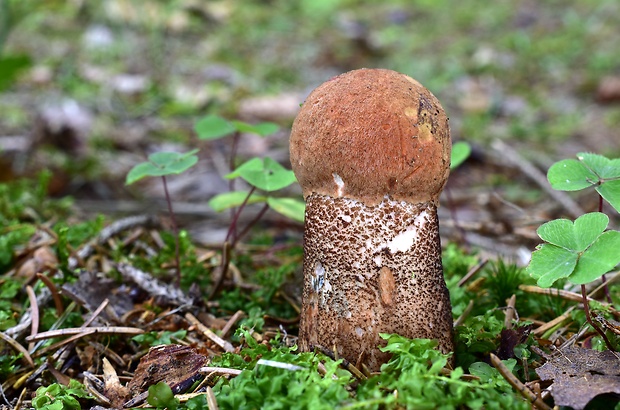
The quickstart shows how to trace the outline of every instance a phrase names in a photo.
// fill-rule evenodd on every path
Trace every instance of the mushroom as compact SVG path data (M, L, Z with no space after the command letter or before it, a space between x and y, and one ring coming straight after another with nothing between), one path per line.
M300 348L306 352L320 346L357 365L365 364L372 371L378 371L390 356L377 348L383 343L379 333L394 333L410 338L435 338L442 352L453 352L453 325L449 295L443 275L437 209L439 196L449 175L451 142L447 116L435 96L414 79L394 71L383 69L359 69L332 78L315 89L306 99L294 122L290 138L290 156L293 170L302 188L306 202L303 271L304 278L299 337Z

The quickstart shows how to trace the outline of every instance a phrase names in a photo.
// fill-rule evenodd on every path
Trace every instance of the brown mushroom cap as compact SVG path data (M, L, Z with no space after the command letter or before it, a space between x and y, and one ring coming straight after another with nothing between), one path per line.
M359 200L367 205L377 205L388 195L393 199L411 202L436 202L446 182L449 172L451 142L447 116L435 96L415 80L403 74L388 69L358 69L335 77L319 86L308 96L294 122L290 139L290 150L292 167L306 197L314 193Z

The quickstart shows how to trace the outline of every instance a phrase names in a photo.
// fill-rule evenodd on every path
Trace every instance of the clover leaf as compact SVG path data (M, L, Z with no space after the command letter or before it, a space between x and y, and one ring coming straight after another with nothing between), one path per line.
M533 254L527 270L538 282L540 287L550 287L555 281L564 278L575 284L584 284L599 278L620 263L620 255L617 251L620 247L620 232L611 230L605 231L610 219L603 213L595 212L583 215L572 222L565 219L553 220L540 226L536 233L547 243L539 245Z
M461 165L471 154L471 146L466 142L459 141L452 145L451 155L450 170L454 169Z
M275 133L279 128L277 124L269 122L265 122L257 124L250 124L240 121L229 121L217 115L210 115L203 118L196 123L194 127L199 139L206 140L215 140L236 132L242 132L256 134L264 137L265 136Z
M288 186L296 181L293 171L285 169L282 165L268 157L263 158L265 159L254 158L241 165L234 171L226 176L227 180L240 177L250 184L257 188L268 192L278 190Z
M305 209L305 204L303 201L293 198L280 198L269 197L267 200L268 205L274 210L283 215L297 221L302 222L304 221Z
M220 212L224 210L242 205L243 203L250 204L263 202L267 201L267 197L253 194L246 200L248 193L243 191L234 191L230 192L227 192L216 195L208 201L208 205L217 212Z
M132 168L126 177L126 185L132 184L148 176L164 176L168 175L179 174L190 168L197 163L198 158L195 154L199 151L195 149L186 153L170 152L157 152L148 156L148 161L138 164Z
M577 159L568 159L560 161L554 164L549 168L547 176L548 180L553 188L557 190L570 191L578 191L593 186L602 198L609 202L616 211L620 212L620 159L609 159L601 155L590 153L577 153Z

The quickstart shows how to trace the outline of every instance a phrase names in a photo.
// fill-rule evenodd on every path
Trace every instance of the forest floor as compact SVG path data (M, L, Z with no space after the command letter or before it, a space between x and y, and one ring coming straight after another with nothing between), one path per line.
M535 402L539 408L560 404L580 408L601 393L604 409L620 395L620 364L586 322L579 287L564 281L554 286L563 292L540 289L524 269L540 239L535 230L543 223L558 217L573 219L600 206L596 192L564 193L551 189L545 173L553 163L585 151L620 158L620 61L618 54L620 4L615 1L526 2L438 1L258 1L163 1L49 2L0 0L0 43L0 77L21 66L19 75L0 85L0 369L0 407L101 406L105 408L148 406L200 408L379 408L434 407L509 408ZM467 160L452 172L439 207L445 277L451 292L456 329L456 365L462 373L421 366L427 362L446 363L446 358L428 353L421 342L388 340L396 359L378 375L334 360L329 350L310 355L294 351L300 307L303 224L271 210L261 214L261 204L249 204L235 221L231 212L216 212L207 201L228 190L249 191L251 185L237 179L234 186L223 177L249 158L271 158L289 169L288 138L292 122L309 91L335 75L361 67L391 68L416 78L437 96L449 115L453 142L467 142L473 149ZM170 218L160 179L151 177L125 186L126 174L150 154L161 151L187 152L199 147L197 166L167 180L176 218ZM264 137L246 132L212 141L198 139L195 125L208 114L252 124L274 122L278 130ZM611 304L597 281L589 289L600 322L617 341L620 301L616 272L608 276ZM239 232L250 223L254 228L231 250L223 246L233 224ZM591 385L575 381L591 370L566 365L586 358L596 368ZM180 276L176 270L174 222L180 226ZM301 198L301 189L295 184L278 191L280 197ZM619 228L619 213L605 204L611 228ZM151 392L147 389L163 379L171 389ZM427 391L411 391L411 384L428 384Z

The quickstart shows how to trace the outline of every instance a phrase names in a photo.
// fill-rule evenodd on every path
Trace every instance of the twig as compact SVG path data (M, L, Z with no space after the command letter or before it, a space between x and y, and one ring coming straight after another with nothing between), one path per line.
M486 265L488 261L488 258L484 258L477 264L468 271L467 274L462 277L459 281L457 285L461 287L468 281Z
M552 189L545 175L529 161L524 158L514 149L497 138L491 145L494 150L501 155L502 159L511 163L520 169L523 173L544 190L555 200L567 210L572 217L577 218L585 213L581 208L570 196L563 192Z
M140 270L128 264L122 263L118 263L116 266L117 270L121 273L124 279L129 279L142 289L152 296L158 296L163 298L170 303L178 305L190 305L194 303L184 292L177 287L162 283L147 273Z
M526 386L515 376L512 373L502 362L497 356L490 352L490 359L493 366L497 369L507 382L513 386L525 399L540 409L545 410L552 410L552 408L545 403L533 392Z
M512 329L512 320L514 319L516 310L515 308L516 302L516 294L514 294L509 298L505 311L505 316L504 327L507 329Z
M140 226L153 227L158 225L158 221L154 216L146 215L141 215L139 216L133 216L121 219L102 229L98 236L92 241L77 251L75 256L70 257L68 261L68 267L72 270L78 266L79 260L84 260L94 253L97 245L101 245L108 241L112 237L125 230Z
M315 350L315 349L319 351L334 361L338 360L342 360L342 366L360 380L364 380L368 378L367 376L354 365L345 358L340 358L336 357L336 352L325 348L325 347L318 345L311 346L311 350Z
M616 350L610 342L605 333L593 320L590 313L589 306L585 285L581 284L581 289L583 297L583 302L584 310L586 315L586 319L588 322L603 339L607 347L610 351L615 352Z

